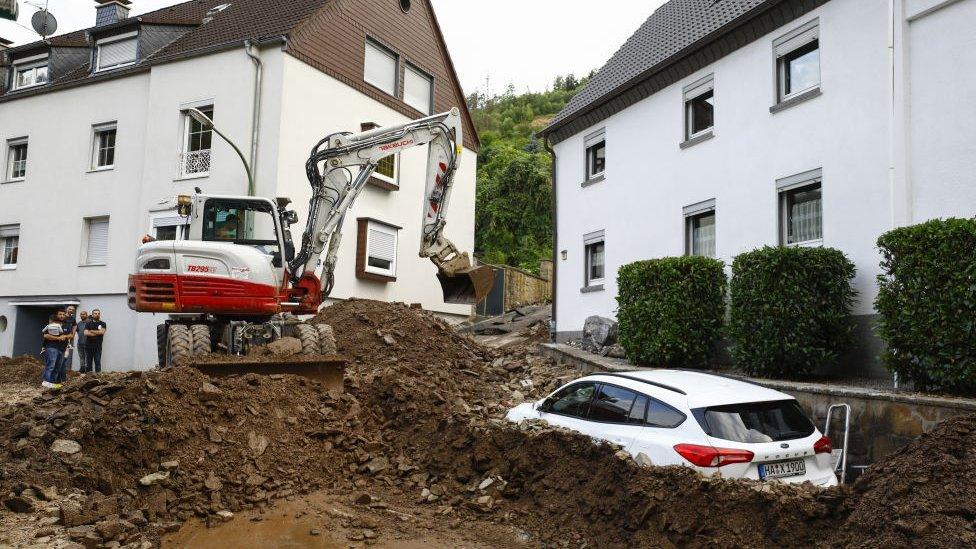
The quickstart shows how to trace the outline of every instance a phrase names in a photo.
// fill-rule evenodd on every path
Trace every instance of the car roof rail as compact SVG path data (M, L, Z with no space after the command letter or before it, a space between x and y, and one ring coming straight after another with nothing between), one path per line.
M709 371L705 371L683 368L673 368L672 370L693 373L698 373L711 376L718 377L743 383L759 387L767 388L761 384L751 380L733 375L726 374Z
M686 392L678 388L665 384L633 376L618 373L598 372L594 372L584 377L597 376L603 376L616 377L647 384L678 393L687 396Z

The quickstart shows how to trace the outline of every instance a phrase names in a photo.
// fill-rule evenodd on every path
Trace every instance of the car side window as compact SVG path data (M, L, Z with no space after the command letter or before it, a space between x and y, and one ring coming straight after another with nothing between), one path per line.
M651 398L647 409L646 420L645 424L652 427L673 428L683 423L686 418L685 414L664 403Z
M595 421L617 423L628 423L629 415L632 407L638 396L636 392L607 384L601 384L591 405L588 419Z
M646 396L638 395L630 411L627 422L630 424L636 424L640 425L645 423L645 415L648 399Z
M589 408L589 405L595 391L596 383L581 383L568 386L551 396L546 402L545 411L563 415L579 417L585 417Z

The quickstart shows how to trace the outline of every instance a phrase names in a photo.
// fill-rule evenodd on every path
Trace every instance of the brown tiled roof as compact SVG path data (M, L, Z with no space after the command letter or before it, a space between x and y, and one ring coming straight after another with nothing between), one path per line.
M86 47L89 45L86 38L86 34L84 30L81 30L49 38L48 42L51 46L60 47Z

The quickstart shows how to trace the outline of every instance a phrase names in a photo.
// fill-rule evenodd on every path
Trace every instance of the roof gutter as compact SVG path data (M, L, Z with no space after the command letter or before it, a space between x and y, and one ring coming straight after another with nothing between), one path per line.
M558 302L557 298L558 254L558 197L557 174L557 158L554 150L547 136L543 141L544 148L549 154L551 158L551 184L552 188L551 197L551 211L553 236L552 241L552 268L549 282L551 289L552 304L551 309L550 332L550 340L556 343L558 334L557 325L557 312Z
M664 71L720 37L767 12L787 0L781 0L777 2L765 3L744 14L689 45L675 54L628 81L576 113L549 126L537 133L541 137L551 135L562 127L579 118L586 115L626 93L636 86L655 75Z

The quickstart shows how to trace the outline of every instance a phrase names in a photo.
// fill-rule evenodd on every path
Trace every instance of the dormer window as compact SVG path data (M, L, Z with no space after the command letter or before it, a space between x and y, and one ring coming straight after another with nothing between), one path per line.
M42 55L27 59L15 61L13 72L13 89L17 90L45 84L49 81L48 64L48 60L46 55Z
M98 40L96 44L95 63L95 72L119 68L136 64L138 50L137 31Z

